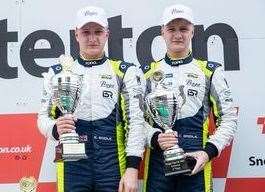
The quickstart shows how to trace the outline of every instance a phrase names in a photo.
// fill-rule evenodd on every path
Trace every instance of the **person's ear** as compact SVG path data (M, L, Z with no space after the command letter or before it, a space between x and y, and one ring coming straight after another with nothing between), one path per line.
M75 32L75 37L77 42L79 42L78 37L78 29L76 27Z
M161 36L165 36L164 35L165 26L163 24L161 27Z
M194 35L194 25L192 25L192 39Z
M106 37L108 38L110 34L110 30L108 29L107 28Z

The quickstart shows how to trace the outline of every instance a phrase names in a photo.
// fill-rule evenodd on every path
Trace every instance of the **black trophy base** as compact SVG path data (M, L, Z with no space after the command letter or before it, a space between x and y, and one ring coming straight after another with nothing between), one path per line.
M86 153L85 152L85 143L63 143L65 144L60 144L55 147L55 151L56 151L55 155L55 159L54 162L71 161L77 161L82 159L86 159L87 157Z
M167 161L165 159L165 176L170 176L174 175L187 174L187 175L191 173L192 171L192 170L188 165L188 163L185 158L181 158L183 159L178 159Z

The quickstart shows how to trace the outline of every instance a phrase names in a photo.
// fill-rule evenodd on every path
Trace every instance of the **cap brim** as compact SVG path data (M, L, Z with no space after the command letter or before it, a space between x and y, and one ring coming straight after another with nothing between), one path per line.
M91 20L86 20L78 24L76 27L79 29L85 26L86 24L91 23L96 23L102 26L103 27L107 27L107 24L99 20L93 20L95 19Z
M185 14L180 14L179 16L171 18L168 18L168 19L164 21L163 25L166 25L172 21L176 19L183 19L187 21L192 24L194 24L193 18L192 18L189 16Z

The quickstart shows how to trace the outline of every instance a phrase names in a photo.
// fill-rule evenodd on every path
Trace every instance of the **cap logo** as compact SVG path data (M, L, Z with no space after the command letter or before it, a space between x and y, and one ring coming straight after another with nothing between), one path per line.
M171 14L176 14L185 12L183 10L179 10L175 8L173 9L172 10Z
M95 12L87 10L84 14L86 16L90 16L97 15L97 12Z

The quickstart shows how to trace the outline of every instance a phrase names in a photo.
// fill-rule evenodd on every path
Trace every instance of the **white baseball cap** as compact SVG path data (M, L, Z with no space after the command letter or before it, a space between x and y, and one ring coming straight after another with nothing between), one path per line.
M76 26L77 28L81 28L86 24L90 22L98 23L100 25L104 27L107 27L108 25L108 23L105 11L101 8L92 6L88 6L81 9L77 12L76 21Z
M192 14L192 9L186 6L180 4L176 4L169 7L165 8L162 18L162 25L166 25L170 22L175 19L180 18L184 19L193 24L194 24L193 13Z

